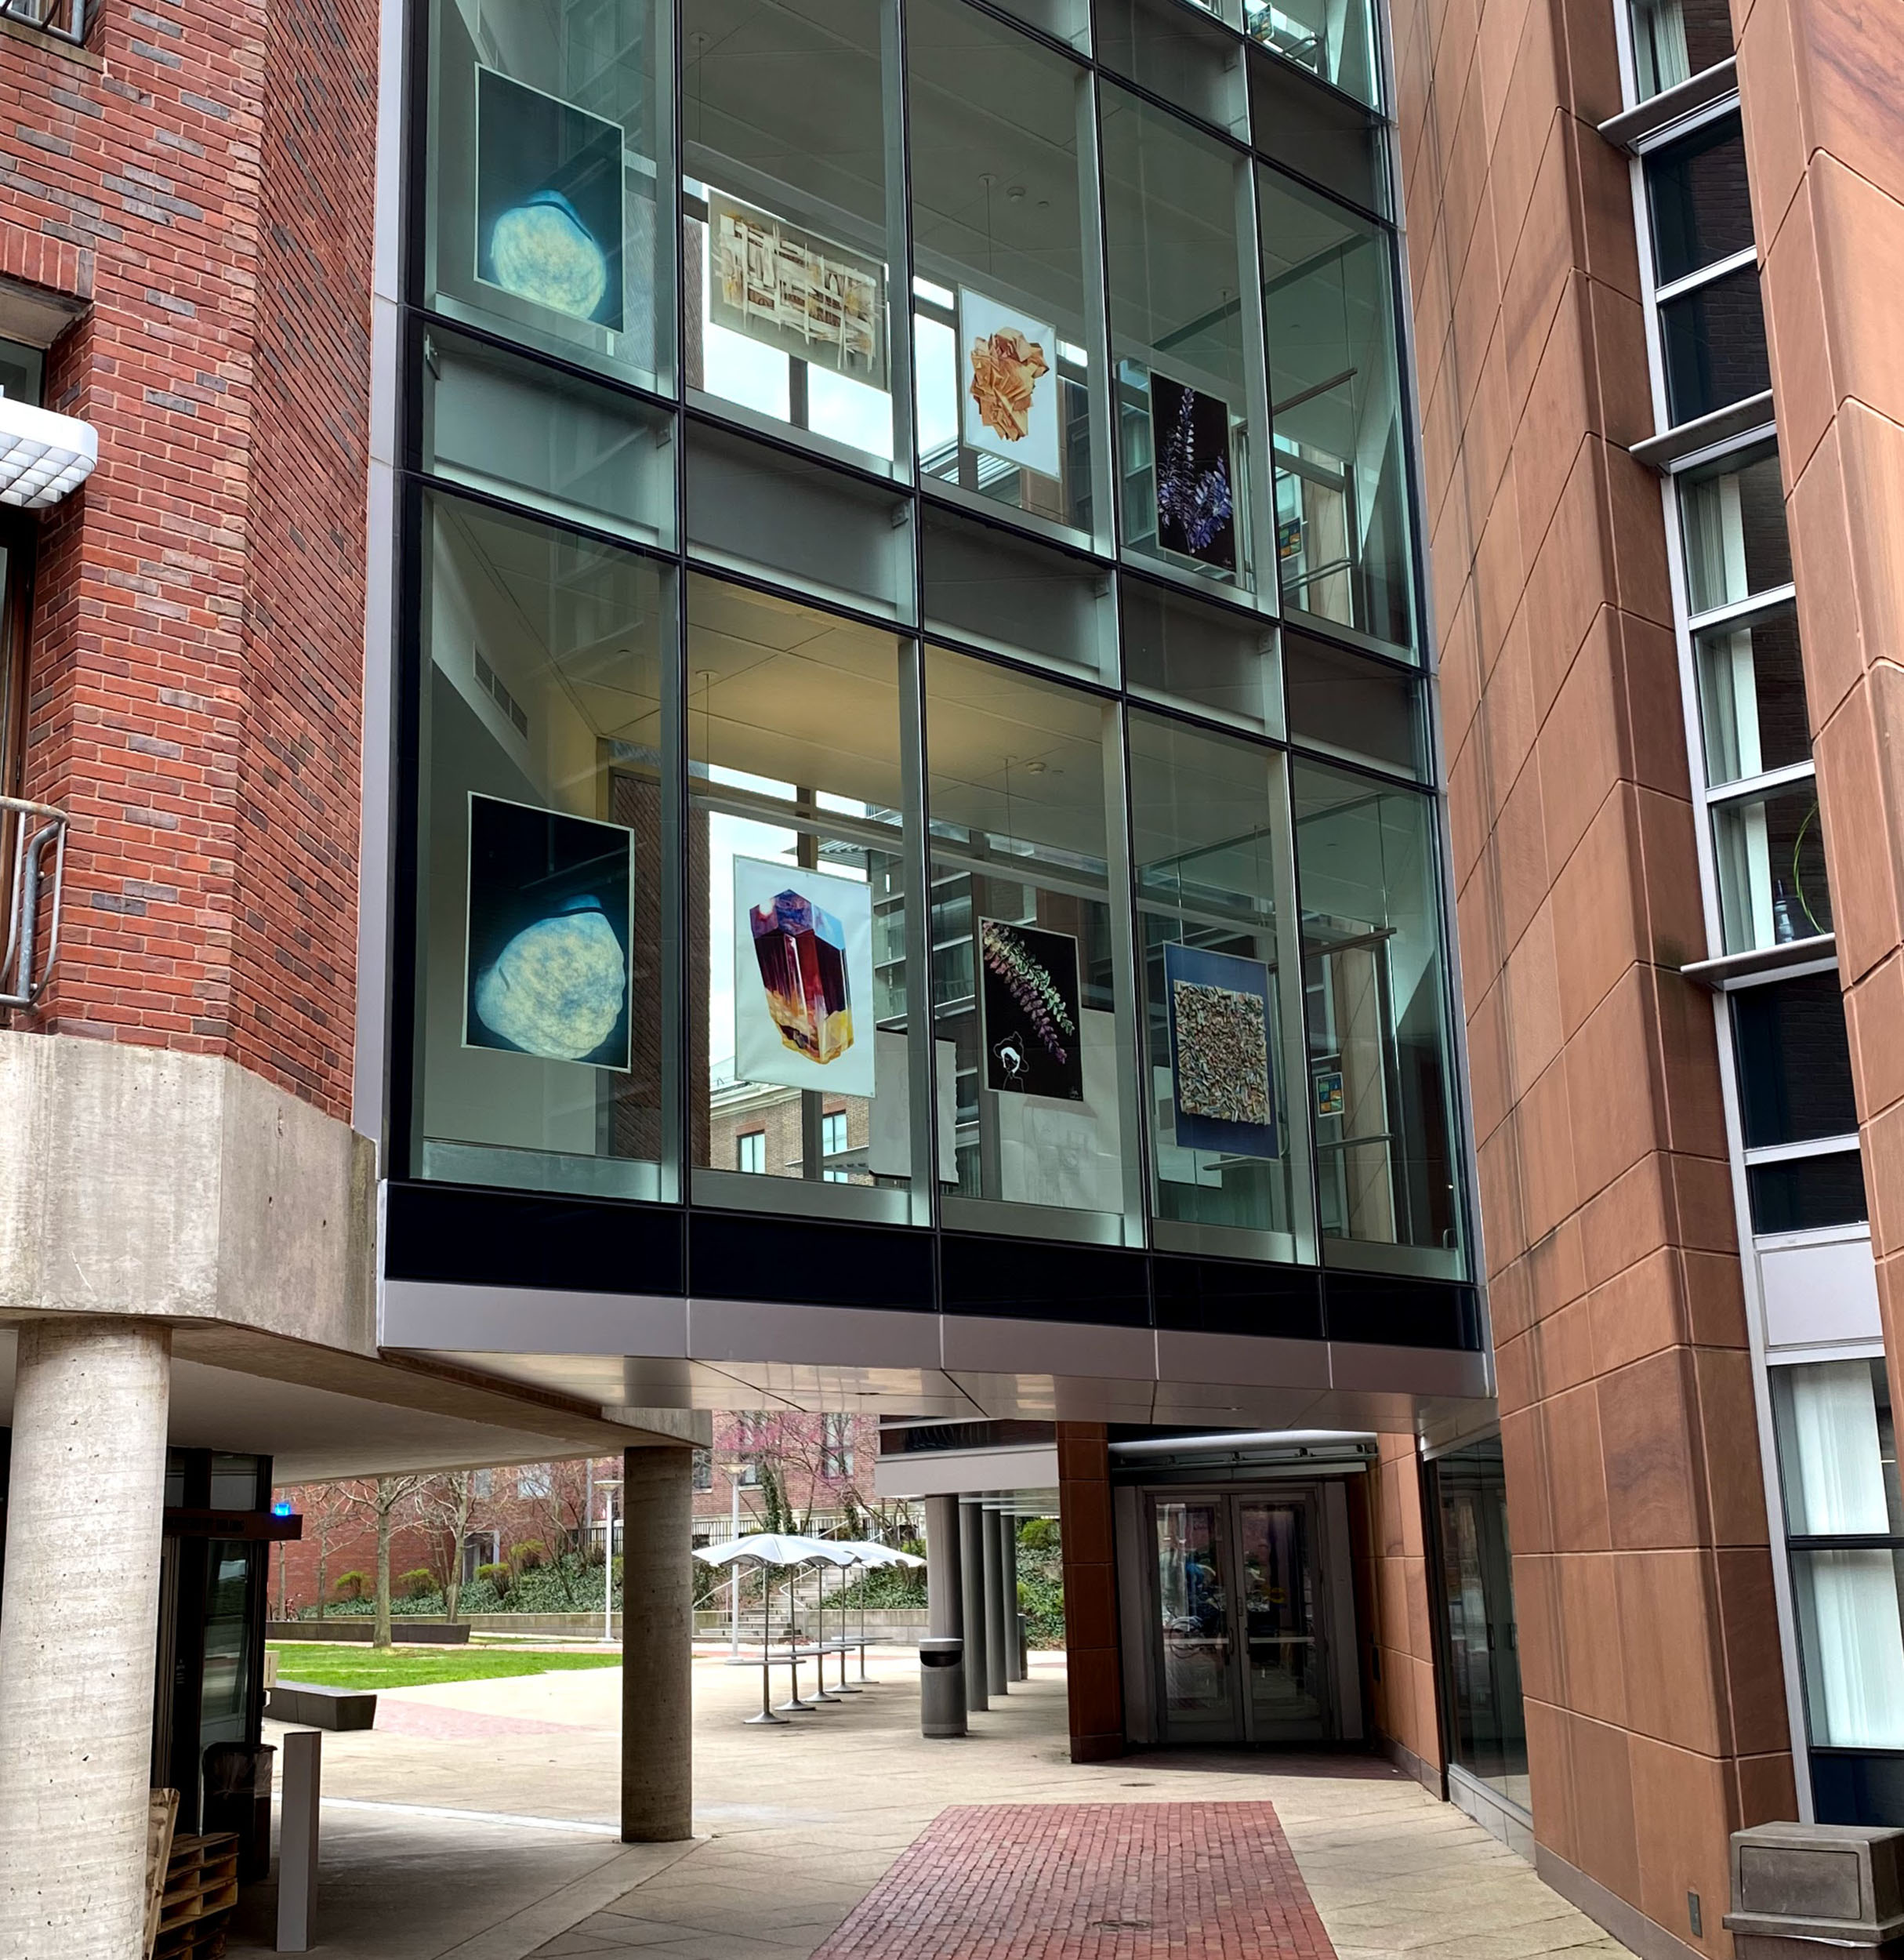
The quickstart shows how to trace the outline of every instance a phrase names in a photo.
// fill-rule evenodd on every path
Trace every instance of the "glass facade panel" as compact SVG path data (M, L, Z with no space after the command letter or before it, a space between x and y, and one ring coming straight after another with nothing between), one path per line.
M425 336L423 365L422 465L445 480L528 505L549 516L609 529L665 550L675 543L674 418L665 411L439 328Z
M444 315L665 392L673 387L674 305L670 190L673 136L665 79L673 29L664 0L604 0L553 16L531 13L506 0L433 0L424 277L427 303Z
M1141 1242L1130 963L1117 710L1110 702L935 648L927 652L932 964L937 1070L953 1070L956 1160L940 1168L948 1184L945 1222L1130 1244Z
M1014 657L1115 684L1117 670L1116 611L1108 568L927 504L922 508L923 606L927 629Z
M1830 933L1832 919L1815 784L1808 777L1792 788L1728 800L1714 806L1713 817L1724 950L1728 953L1753 950Z
M1277 734L1282 728L1276 628L1127 575L1119 583L1126 681L1132 691L1259 731Z
M1773 1403L1793 1564L1811 1740L1816 1748L1904 1750L1904 1615L1899 1611L1904 1521L1900 1508L1895 1432L1886 1370L1881 1358L1805 1364L1772 1370ZM1860 1542L1837 1549L1837 1538Z
M1756 266L1746 265L1661 304L1659 313L1670 419L1676 426L1768 390L1771 384L1759 278Z
M1648 154L1645 165L1656 278L1663 286L1753 246L1754 238L1742 128L1736 114L1704 126L1693 135Z
M1314 86L1287 63L1252 49L1246 60L1253 143L1258 150L1311 182L1384 217L1392 211L1393 196L1386 124L1376 111Z
M686 699L689 785L687 856L690 1010L695 1046L688 1084L695 1198L908 1222L913 1171L906 953L916 784L908 788L901 733L910 649L890 633L697 574L688 579ZM737 1163L737 1136L759 1128L767 1133L760 1168L779 1189L771 1200L751 1177L742 1185L712 1174ZM829 1152L826 1123L842 1116L850 1148Z
M1223 34L1206 15L1230 20L1231 7L1185 5L1181 0L1095 0L1096 53L1106 67L1139 83L1198 118L1242 140L1248 140L1249 107L1240 53L1231 35Z
M1134 711L1130 718L1130 797L1144 995L1155 1234L1159 1244L1293 1260L1299 1216L1307 1239L1307 1178L1293 1174L1297 1157L1307 1160L1300 1131L1292 1130L1290 1062L1296 1060L1295 1092L1302 1092L1300 1020L1289 887L1288 793L1282 759L1275 751Z
M1670 89L1730 57L1733 52L1731 15L1727 0L1631 0L1630 12L1637 95L1642 101Z
M1857 1121L1844 1020L1837 975L1829 972L1742 989L1731 996L1740 1083L1744 1141L1748 1149L1798 1143L1856 1133Z
M1869 1214L1859 1151L1853 1149L1749 1167L1746 1173L1753 1229L1759 1235L1811 1231L1866 1222Z
M1249 166L1242 154L1110 84L1101 85L1104 176L1122 539L1125 548L1183 575L1249 592L1257 584L1251 486L1263 477L1251 454L1260 440L1260 336L1251 253Z
M1721 463L1688 473L1678 480L1689 612L1695 616L1790 583L1792 568L1777 451L1768 444L1727 457Z
M893 268L905 263L897 169L898 104L883 86L883 63L897 44L896 0L804 0L803 4L736 9L726 0L681 0L684 321L682 359L687 388L864 461L893 459L909 467L905 346L894 340Z
M920 474L963 495L1065 528L1082 543L1111 545L1101 410L1101 260L1091 187L1091 89L1088 71L957 0L909 0L907 40L914 262L912 299Z
M1794 766L1808 759L1812 750L1795 609L1789 604L1739 626L1721 627L1694 637L1708 783L1715 786Z
M416 975L416 1171L464 1182L652 1198L663 1149L666 853L661 789L662 660L674 631L671 573L650 559L551 526L433 494L423 504L423 656Z
M1525 1713L1519 1667L1503 1455L1499 1438L1489 1438L1442 1455L1433 1465L1445 1642L1450 1759L1525 1811L1531 1811Z
M1460 1271L1460 1233L1452 1112L1452 1083L1431 800L1424 796L1298 758L1292 764L1319 1214L1329 1261L1453 1275Z
M1424 759L1420 691L1413 675L1374 658L1336 648L1290 628L1284 629L1282 651L1289 739L1305 746L1318 748L1392 772L1420 776Z
M1405 649L1413 645L1410 526L1394 306L1394 250L1385 230L1261 167L1257 172L1275 476L1275 550L1283 604Z
M1333 0L1242 0L1246 31L1258 42L1366 105L1380 105L1380 56L1373 8L1364 0L1335 4Z

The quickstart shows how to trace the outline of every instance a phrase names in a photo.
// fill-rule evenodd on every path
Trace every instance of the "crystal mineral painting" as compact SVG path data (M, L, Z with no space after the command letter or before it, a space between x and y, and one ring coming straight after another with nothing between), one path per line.
M709 198L709 318L715 324L879 389L887 385L883 332L884 279L879 267L830 241L799 229L777 217L712 193Z
M633 836L626 828L472 793L469 800L469 862L464 1044L626 1073L630 1065Z
M1188 387L1153 371L1149 380L1159 546L1163 549L1209 568L1234 572L1237 566L1228 405L1221 397Z
M1278 1151L1271 1064L1271 1011L1269 971L1262 961L1170 943L1163 948L1173 1090L1175 1143L1180 1147L1252 1157L1275 1157Z
M962 438L966 446L1056 480L1061 474L1056 330L970 289L959 292L959 342L963 350Z
M874 1089L871 889L862 881L769 861L736 857L734 860L735 1073L739 1080L871 1097Z
M982 919L979 922L982 1036L985 1047L986 1087L995 1091L1081 1102L1083 1094L1078 942L1069 935L999 920Z
M622 167L624 133L620 125L481 66L477 69L476 274L479 280L532 304L618 332L622 328Z

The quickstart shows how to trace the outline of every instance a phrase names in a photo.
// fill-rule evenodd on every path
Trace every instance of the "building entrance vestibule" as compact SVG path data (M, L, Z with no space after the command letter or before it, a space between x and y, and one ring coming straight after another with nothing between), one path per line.
M1208 1494L1173 1490L1149 1494L1147 1507L1155 1566L1157 1703L1160 1741L1170 1744L1283 1744L1330 1740L1340 1733L1329 1661L1330 1611L1317 1566L1322 1508L1315 1490L1278 1485L1268 1489Z

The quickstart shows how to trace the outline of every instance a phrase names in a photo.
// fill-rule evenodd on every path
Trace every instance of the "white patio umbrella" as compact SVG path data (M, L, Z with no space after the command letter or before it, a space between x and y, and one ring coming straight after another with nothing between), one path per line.
M695 1559L716 1566L750 1563L765 1566L790 1566L817 1563L843 1569L854 1562L850 1552L833 1542L793 1534L758 1533L694 1550ZM792 1684L790 1701L782 1707L799 1709L813 1706L798 1697L796 1643L789 1641L789 1662ZM771 1653L770 1606L763 1600L763 1651ZM763 1710L753 1721L771 1720L763 1673ZM824 1635L824 1593L821 1581L821 1632ZM823 1661L820 1693L829 1700L823 1680Z
M854 1561L868 1568L920 1567L927 1562L917 1555L873 1541L842 1541L840 1548L854 1554ZM862 1590L861 1606L861 1679L863 1683L872 1683L865 1665L865 1599ZM845 1653L841 1652L841 1686L845 1687Z

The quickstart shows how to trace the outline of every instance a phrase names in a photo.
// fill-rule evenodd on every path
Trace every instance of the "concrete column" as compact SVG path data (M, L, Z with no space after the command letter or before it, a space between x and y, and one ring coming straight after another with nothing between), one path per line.
M965 1675L968 1711L985 1711L988 1707L989 1671L988 1662L986 1572L984 1513L980 1504L959 1500L959 1512Z
M1006 1624L1009 1678L1021 1682L1029 1678L1022 1654L1019 1632L1017 1551L1018 1517L1014 1513L1001 1514L1004 1590L1010 1609Z
M1004 1616L1009 1610L1004 1585L1001 1514L988 1508L983 1510L985 1576L987 1611L985 1626L988 1686L993 1694L1006 1695L1010 1675L1010 1649L1004 1634Z
M960 1552L959 1504L956 1495L930 1497L926 1501L926 1550L927 1560L928 1632L931 1637L961 1637L964 1624Z
M24 1323L18 1336L0 1646L0 1947L9 1960L126 1960L142 1951L158 1605L169 1388L170 1330L128 1319L75 1316Z
M677 1842L691 1836L692 1775L691 1714L692 1598L691 1555L692 1539L691 1450L656 1446L624 1451L622 1838L625 1842Z

